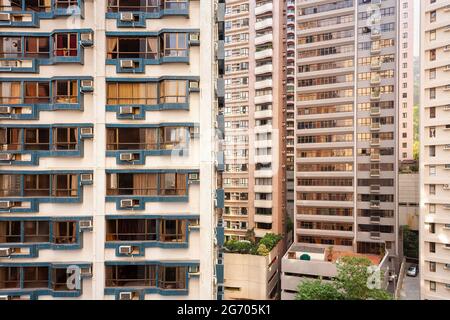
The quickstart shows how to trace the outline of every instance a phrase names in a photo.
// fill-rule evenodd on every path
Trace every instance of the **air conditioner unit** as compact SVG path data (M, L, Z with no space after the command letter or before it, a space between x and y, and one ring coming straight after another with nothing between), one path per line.
M119 246L119 253L125 255L130 255L132 252L132 247L130 246Z
M134 68L134 61L132 60L120 60L120 67L123 68Z
M134 14L131 12L121 12L120 15L120 20L123 21L130 22L134 21Z
M188 273L191 274L198 274L200 273L200 269L199 265L194 265L196 266L189 266L188 269Z
M123 208L130 208L134 206L134 201L131 199L123 199L125 200L120 200L120 207Z
M92 42L93 40L93 34L89 32L90 33L81 33L80 36L80 40L83 42Z
M94 182L93 181L93 175L91 174L81 174L81 182L88 183Z
M93 225L92 220L80 220L79 225L79 227L81 230L90 229L94 226Z
M134 159L134 155L131 153L121 153L120 156L120 160L123 161L133 161Z
M198 136L200 133L200 127L198 126L193 126L195 127L190 127L190 137L193 138L198 137Z
M129 106L121 106L120 109L119 113L122 114L133 114L133 107Z
M199 89L199 81L190 81L189 84L189 88L190 90L194 89L195 90Z
M9 161L14 160L14 154L8 153L0 153L0 161Z
M9 21L11 20L11 16L10 13L0 13L0 21Z
M81 91L84 92L92 92L94 88L93 87L93 80L81 80Z
M12 206L12 202L8 201L0 201L0 209L10 209Z
M92 277L92 267L91 266L87 267L81 268L81 276L86 277Z
M11 255L12 251L10 248L0 248L0 257L9 257Z
M194 181L198 181L199 179L199 174L197 173L189 173L188 178L189 180Z
M134 295L132 292L120 292L119 295L119 300L132 300Z
M7 114L11 114L12 112L12 108L9 106L0 106L0 113Z
M80 134L83 136L92 136L93 134L93 128L91 127L84 127L80 129Z
M189 36L189 41L192 42L196 42L200 41L200 34L198 33L190 33Z

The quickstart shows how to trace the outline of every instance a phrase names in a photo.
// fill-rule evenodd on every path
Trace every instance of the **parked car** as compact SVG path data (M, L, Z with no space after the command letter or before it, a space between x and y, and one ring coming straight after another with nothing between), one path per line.
M416 277L418 273L418 266L416 265L412 265L408 268L407 273L407 275L412 277Z

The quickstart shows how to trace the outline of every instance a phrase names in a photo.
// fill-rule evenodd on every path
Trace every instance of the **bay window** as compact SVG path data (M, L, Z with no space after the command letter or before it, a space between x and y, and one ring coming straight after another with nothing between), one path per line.
M160 89L160 95L161 103L186 103L187 99L187 81L183 80L166 80L161 82Z
M187 33L165 33L164 36L164 49L163 53L165 57L187 57Z
M24 242L26 243L30 243L49 242L50 240L49 222L47 221L25 221L24 224Z
M59 57L76 57L78 54L78 33L60 33L53 36L53 55Z

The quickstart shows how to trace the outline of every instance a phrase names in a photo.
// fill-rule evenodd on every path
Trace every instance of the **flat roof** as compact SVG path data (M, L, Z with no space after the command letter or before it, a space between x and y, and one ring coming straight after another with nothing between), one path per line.
M384 257L380 255L370 254L362 254L347 250L340 250L333 247L333 253L332 257L331 262L335 263L339 259L346 256L351 257L363 257L367 258L375 265L379 265ZM294 244L287 250L286 256L287 258L289 253L305 253L318 254L323 255L325 261L327 261L328 255L328 249L320 247L310 246L305 245L301 244ZM317 258L313 260L321 260Z

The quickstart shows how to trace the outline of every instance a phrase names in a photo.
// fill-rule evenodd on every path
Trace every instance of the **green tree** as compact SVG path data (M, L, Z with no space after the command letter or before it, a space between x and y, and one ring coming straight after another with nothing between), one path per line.
M406 226L402 226L403 246L403 254L407 257L411 258L415 258L417 259L419 255L419 243L418 232L416 231L411 230L409 226L405 225Z
M321 280L307 280L300 283L298 287L298 292L296 296L296 300L388 300L392 299L392 295L384 289L371 288L367 285L368 280L371 275L369 268L372 264L370 260L364 257L342 257L337 263L337 276L331 281L325 282Z
M298 292L296 296L296 300L342 300L343 298L341 293L337 290L333 284L324 282L321 280L307 280L300 283L298 287Z

